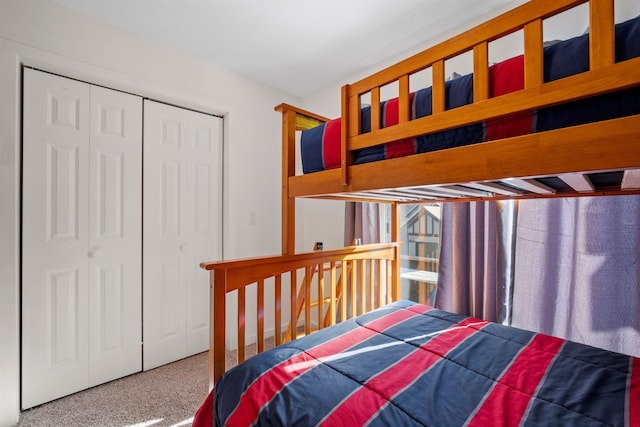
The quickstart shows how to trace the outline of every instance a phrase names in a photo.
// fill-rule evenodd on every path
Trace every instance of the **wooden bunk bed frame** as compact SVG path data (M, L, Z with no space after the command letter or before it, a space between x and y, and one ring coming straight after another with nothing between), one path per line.
M324 282L325 274L316 274L318 301L329 301L318 305L318 328L346 318L344 307L351 304L352 314L374 308L398 297L400 278L399 255L399 206L404 203L487 200L511 198L564 197L592 195L640 194L640 115L632 116L410 156L357 165L352 164L354 150L429 133L441 131L519 112L528 111L633 87L640 85L640 58L615 63L614 0L593 0L589 1L590 21L590 70L558 81L543 82L543 20L589 0L532 0L473 29L354 83L342 88L341 168L301 175L295 173L295 132L310 123L326 122L327 118L284 104L275 107L282 115L282 256L200 264L211 273L210 382L211 388L226 369L227 331L227 293L238 291L238 362L245 358L245 288L257 286L257 352L265 349L265 280L273 277L275 294L266 298L273 301L275 345L283 341L281 288L284 274L289 274L291 326L299 327L298 313L305 311L303 333L311 333L311 279L316 271L328 271L328 283ZM299 197L306 197L390 203L392 207L392 244L349 246L338 250L295 254L295 200ZM489 97L488 44L519 29L524 33L525 89L494 98ZM473 51L474 77L474 102L451 111L445 109L445 60L469 51ZM372 119L371 132L360 134L361 98L368 93L371 99L371 117L379 117L380 89L395 81L399 89L399 124L385 128ZM430 67L433 75L433 113L429 116L410 120L409 76ZM379 298L370 297L367 304L338 302L346 287L363 292L374 293L372 279L365 274L336 274L339 266L379 272L387 275L389 287ZM624 178L619 186L596 190L590 183L588 173L622 171ZM535 183L535 178L557 176L572 188L556 192ZM301 284L297 284L300 269L305 273ZM322 293L326 286L330 289L328 299ZM501 185L507 179L510 186Z

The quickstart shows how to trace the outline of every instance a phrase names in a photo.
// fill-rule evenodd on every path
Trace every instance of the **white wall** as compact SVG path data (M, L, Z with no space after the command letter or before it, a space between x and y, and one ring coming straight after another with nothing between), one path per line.
M281 162L280 117L272 108L281 102L300 104L297 98L132 34L99 22L47 0L1 0L0 8L0 425L10 425L18 421L19 413L19 309L20 123L21 65L26 65L210 113L223 114L225 118L224 193L224 257L231 258L280 253L280 186Z

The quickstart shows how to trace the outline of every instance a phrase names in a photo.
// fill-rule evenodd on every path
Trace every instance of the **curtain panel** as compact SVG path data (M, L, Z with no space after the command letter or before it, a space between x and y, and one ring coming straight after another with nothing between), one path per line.
M511 301L513 277L513 225L517 206L513 201L501 202L490 202L460 203L443 203L441 231L440 261L435 306L442 309L498 322L509 322L511 313Z
M640 357L640 196L611 196L567 199L528 200L520 202L517 229L513 322L514 326L537 331Z

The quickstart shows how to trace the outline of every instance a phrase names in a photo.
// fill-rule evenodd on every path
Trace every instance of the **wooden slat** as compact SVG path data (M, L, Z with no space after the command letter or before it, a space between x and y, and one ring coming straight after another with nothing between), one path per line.
M386 261L386 266L387 266L386 270L387 296L386 303L388 304L395 300L394 295L399 295L399 278L398 281L398 287L394 282L394 276L395 278L394 267L392 261ZM399 263L399 258L397 262Z
M532 179L518 179L514 178L507 181L516 187L538 194L551 194L556 193L554 189L544 184L539 182Z
M245 314L246 304L245 287L238 289L237 299L238 297L237 316L238 327L237 334L237 359L239 364L244 361L246 356L245 353L246 346L245 342L246 326L246 318Z
M305 271L304 288L304 322L305 334L307 335L311 333L311 283L313 275L312 274L311 267L306 267Z
M430 186L418 189L417 188L416 194L420 194L424 197L433 197L439 199L455 198L465 193L458 191L450 191L444 186ZM474 190L469 190L472 192Z
M281 274L276 274L274 282L274 292L275 296L274 307L274 312L275 344L277 346L282 344L282 278Z
M363 259L359 261L359 268L358 266L359 274L358 280L360 284L359 294L360 303L360 310L358 314L366 313L366 298L367 294L366 289L366 282L365 278L366 274L366 267L365 260Z
M484 42L477 44L473 49L474 73L473 80L474 102L485 100L489 98L489 84L488 51L488 44L485 40Z
M369 267L368 270L368 280L369 298L369 302L368 311L372 311L375 307L375 295L374 272L374 260L368 260Z
M351 316L355 316L357 312L357 300L356 296L357 294L357 290L356 283L357 285L358 267L358 263L354 261L352 265L350 277L350 288L351 294L350 292L351 306Z
M343 132L347 132L347 136L351 137L360 133L361 125L361 121L360 112L362 107L361 102L361 94L355 93L350 85L344 85L341 89L341 118L351 119L346 122L342 121ZM348 111L348 116L344 114Z
M394 198L397 200L406 200L427 199L431 198L426 194L426 192L417 188L399 188L401 189L380 190L376 192L381 196L379 197L385 197L385 195L390 199ZM437 200L437 197L433 197L432 200Z
M340 277L340 292L342 296L340 305L341 311L341 320L345 320L347 317L347 279L348 273L351 269L351 261L343 261L342 271Z
M257 348L257 352L261 354L264 350L264 285L264 280L259 280L257 284Z
M400 76L399 83L398 113L398 123L405 123L409 121L411 117L410 95L409 82L409 75Z
M324 265L318 265L318 302L317 306L318 316L318 329L322 329L324 326L324 315L323 311L324 309L324 300L325 302L324 293L324 288L325 284L324 275Z
M290 322L289 320L290 330L288 336L286 337L286 341L293 339L297 326L297 313L296 309L297 299L297 270L293 268L290 272Z
M459 185L448 185L446 186L437 187L437 189L449 193L467 196L484 197L491 196L485 191L476 189L465 186Z
M334 325L336 322L336 314L337 292L337 288L338 284L336 281L336 274L337 268L335 262L331 262L330 267L330 301L328 311L330 321L329 325Z
M378 293L378 305L381 306L385 304L384 292L386 288L384 279L383 274L383 264L382 260L378 260L377 265L377 273Z
M445 65L444 60L439 60L432 65L432 114L434 114L445 111L446 106L445 87Z
M640 169L631 169L625 171L623 177L621 187L624 190L631 190L640 189Z
M584 174L578 174L574 173L572 174L562 174L558 176L559 178L571 187L578 192L593 192L595 189L589 178Z
M592 70L609 66L615 62L615 50L614 46L615 42L614 13L614 0L590 0L590 27L589 29L590 35L589 39L590 43L590 65Z
M371 116L370 118L371 124L371 130L379 130L381 126L380 121L381 116L380 113L380 87L376 87L371 90L371 108L370 112Z
M467 186L481 190L509 196L515 196L523 193L521 191L498 183L488 182L471 182L469 183L465 183L465 186Z
M344 193L349 197L353 199L358 199L363 202L367 201L372 202L383 202L396 199L411 200L411 197L406 197L406 192L403 198L403 192L392 190L385 190L383 191L378 191L356 192Z
M524 75L525 79L524 83L526 88L535 87L542 84L544 77L543 54L543 24L542 19L537 19L524 26L524 50L525 64Z
M391 291L390 295L391 299L395 301L399 299L400 293L400 248L396 246L392 264L390 264L391 268L390 274L391 280ZM401 218L400 206L397 202L391 205L391 240L396 242L401 240L400 224Z

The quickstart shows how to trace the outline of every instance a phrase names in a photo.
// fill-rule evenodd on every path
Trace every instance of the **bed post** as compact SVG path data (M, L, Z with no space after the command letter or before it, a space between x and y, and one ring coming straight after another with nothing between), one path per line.
M350 105L350 85L343 85L341 91L341 174L342 184L345 189L348 189L350 183L349 168L353 163L348 141L351 134L351 126L355 125L359 131L360 126L359 122L360 108L359 102L352 105ZM350 108L355 108L355 115L351 114ZM352 120L356 120L358 122L352 122Z
M209 349L209 389L212 390L215 384L226 370L226 296L227 270L216 270L210 273L210 319L209 338L210 342Z
M296 119L296 111L279 105L279 110L282 114L282 244L282 255L293 255L295 252L295 199L289 196L289 177L295 176L295 141Z
M289 196L289 179L296 176L296 130L309 129L329 120L325 117L283 103L275 107L275 111L281 113L282 139L282 190L281 194L282 212L281 222L282 230L282 255L295 255L295 197Z
M394 248L395 254L392 263L392 269L391 273L392 279L392 300L397 301L400 296L400 266L401 262L400 257L400 245L398 245ZM394 201L391 205L391 242L400 242L400 204Z

